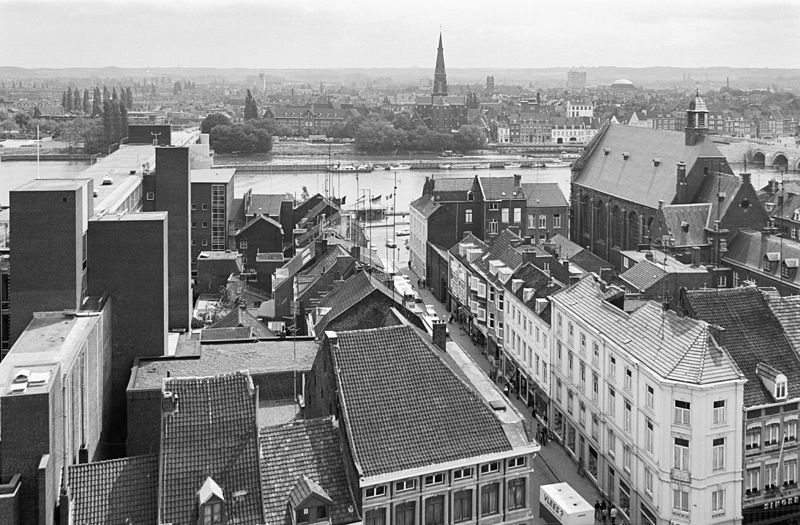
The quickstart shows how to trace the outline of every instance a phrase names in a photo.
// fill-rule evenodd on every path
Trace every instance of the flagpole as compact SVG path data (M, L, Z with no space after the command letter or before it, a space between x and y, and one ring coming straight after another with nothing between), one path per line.
M40 177L40 130L38 122L37 124L37 179L41 178Z

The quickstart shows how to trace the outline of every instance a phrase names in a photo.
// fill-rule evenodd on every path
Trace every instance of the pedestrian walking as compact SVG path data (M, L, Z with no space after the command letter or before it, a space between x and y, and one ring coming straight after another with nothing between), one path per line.
M537 424L537 429L536 434L537 438L540 442L541 444L542 440L542 429L540 424Z
M542 432L542 436L544 445L547 445L549 438L549 431L547 427L543 427Z
M600 516L601 512L600 511L600 503L596 498L594 506L595 511L594 516L594 521L596 522L600 521Z
M603 508L601 510L601 522L604 524L608 523L607 522L607 518L608 514L607 513L607 509Z
M615 523L617 515L617 509L612 503L610 510L610 521L611 525L615 525Z

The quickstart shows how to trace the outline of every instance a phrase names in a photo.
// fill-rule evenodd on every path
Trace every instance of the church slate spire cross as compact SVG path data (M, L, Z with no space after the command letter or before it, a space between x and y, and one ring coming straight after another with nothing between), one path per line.
M440 33L434 77L433 96L447 96L448 94L445 66L443 54L442 34Z

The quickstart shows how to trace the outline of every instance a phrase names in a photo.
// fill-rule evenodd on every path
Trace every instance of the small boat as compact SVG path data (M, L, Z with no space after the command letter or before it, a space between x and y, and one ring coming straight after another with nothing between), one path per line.
M363 164L356 167L356 170L360 172L369 172L373 171L373 166L369 164Z
M391 164L389 168L389 169L394 170L404 170L411 169L411 165L409 164Z
M474 164L472 167L472 169L489 169L490 167L490 163L477 163L479 164Z
M571 160L569 159L575 160L581 157L579 153L574 153L564 152L566 151L562 152L560 156L562 160Z
M438 167L440 169L451 169L452 167L452 165L450 164L439 164Z
M372 167L375 170L380 170L387 169L386 167L381 164L373 164Z
M504 166L506 168L519 168L523 165L520 163L515 163L507 162L509 163L505 163Z
M562 160L546 160L543 165L546 169L547 168L566 167L570 165L569 163L561 161Z
M328 172L354 172L359 171L357 167L353 165L346 165L336 164L338 165L333 165L328 168Z
M439 153L438 157L443 158L448 158L453 157L453 151L451 150L444 150L440 155Z

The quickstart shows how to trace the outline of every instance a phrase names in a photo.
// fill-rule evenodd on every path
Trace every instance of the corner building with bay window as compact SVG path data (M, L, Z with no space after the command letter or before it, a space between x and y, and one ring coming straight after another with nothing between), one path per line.
M745 378L726 349L717 342L718 330L713 325L663 310L663 306L652 301L629 313L624 311L621 290L606 285L591 273L573 285L551 296L552 381L552 415L550 427L576 462L582 457L588 476L619 510L626 522L641 524L741 524L743 422L737 411L742 407Z

